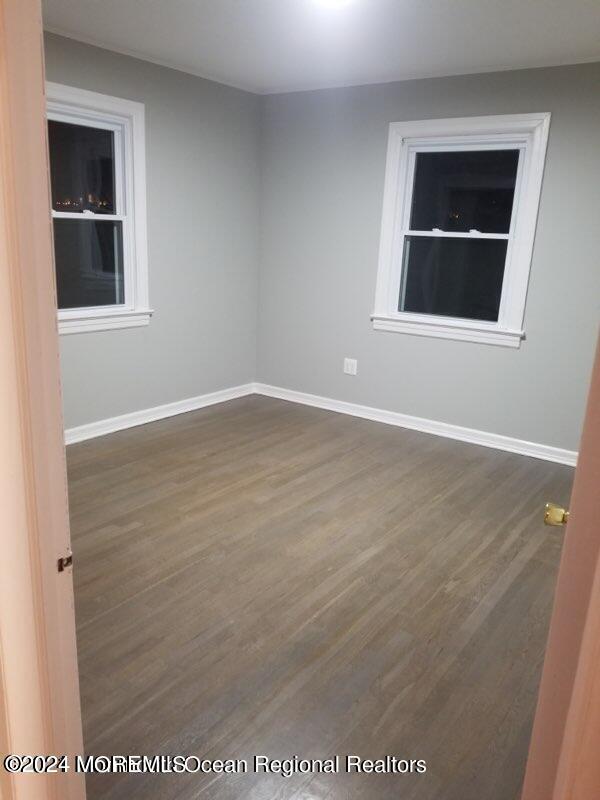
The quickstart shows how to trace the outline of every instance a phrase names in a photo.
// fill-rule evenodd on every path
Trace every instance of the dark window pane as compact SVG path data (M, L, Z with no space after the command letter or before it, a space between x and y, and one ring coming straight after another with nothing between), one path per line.
M405 240L403 264L403 281L399 306L399 310L404 311L480 320L497 321L499 309L507 246L506 240L406 236Z
M52 206L55 211L70 212L80 212L88 210L98 213L115 213L114 187L114 135L112 131L50 120L48 124L52 196Z
M122 223L118 221L98 221L85 219L54 219L54 234L58 303L60 309L123 304L123 260Z
M467 232L472 229L488 233L509 233L519 153L518 149L494 151L484 151L417 153L410 226L412 230L430 230L438 228L444 231Z

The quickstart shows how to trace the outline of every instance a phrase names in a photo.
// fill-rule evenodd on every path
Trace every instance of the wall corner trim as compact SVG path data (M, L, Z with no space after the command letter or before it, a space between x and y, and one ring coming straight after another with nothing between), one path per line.
M72 444L111 433L253 394L261 395L297 403L447 438L571 466L576 466L578 452L556 447L405 414L361 405L266 384L252 382L226 389L82 425L65 430L65 444Z

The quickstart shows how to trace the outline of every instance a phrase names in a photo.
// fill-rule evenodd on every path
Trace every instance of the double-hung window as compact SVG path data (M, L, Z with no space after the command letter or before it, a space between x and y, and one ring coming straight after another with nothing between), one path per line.
M151 313L148 300L145 178L144 106L139 103L51 83L47 87L47 105L52 215L59 326L61 334L147 325Z
M376 302L372 320L376 329L518 347L524 335L523 320L549 124L549 114L520 115L394 123L390 126Z

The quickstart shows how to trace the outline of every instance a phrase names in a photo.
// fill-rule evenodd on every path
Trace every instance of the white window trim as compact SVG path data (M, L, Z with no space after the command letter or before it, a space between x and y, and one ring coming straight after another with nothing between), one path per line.
M390 123L375 307L371 317L374 329L515 347L519 347L524 335L524 315L551 113L521 114ZM507 237L477 234L478 238L507 238L509 242L498 322L489 322L398 311L404 237L407 233L412 195L411 181L415 152L425 149L480 149L506 147L521 148L510 233ZM449 235L470 237L470 234L444 234Z
M125 304L114 306L62 309L58 311L59 333L64 334L109 330L147 325L153 312L149 304L148 285L145 156L145 109L142 103L136 102L51 82L46 82L47 118L114 130L121 135L115 137L115 191L118 215L102 215L103 220L118 219L123 220L123 259ZM81 213L72 214L52 211L52 218L82 218Z

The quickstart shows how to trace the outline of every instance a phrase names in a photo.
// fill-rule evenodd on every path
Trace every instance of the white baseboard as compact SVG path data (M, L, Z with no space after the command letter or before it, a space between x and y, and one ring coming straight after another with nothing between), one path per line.
M71 444L194 410L252 394L258 394L397 426L470 443L572 466L576 466L577 452L555 447L405 414L356 404L260 383L250 383L159 406L83 425L65 430L65 443Z
M250 383L234 387L139 411L125 414L71 428L65 430L65 443L70 444L101 436L106 434L155 421L179 414L184 413L251 394L255 393L255 387L254 383Z
M551 446L428 419L347 402L264 384L256 383L255 388L256 393L263 395L359 417L387 424L419 431L461 441L541 459L558 463L575 466L577 461L577 452Z

